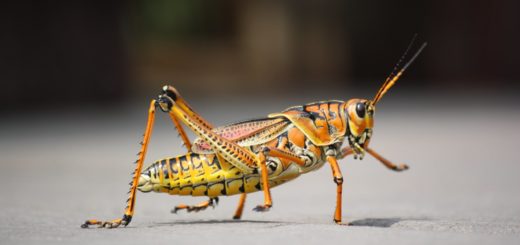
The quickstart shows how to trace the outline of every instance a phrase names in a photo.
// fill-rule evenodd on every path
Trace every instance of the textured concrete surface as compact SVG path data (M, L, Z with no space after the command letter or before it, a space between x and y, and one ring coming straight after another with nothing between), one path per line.
M129 106L102 108L73 108L65 112L51 110L35 114L12 114L3 118L0 127L0 244L102 244L113 243L136 244L166 243L177 244L270 244L275 243L382 244L517 244L520 240L520 165L517 157L520 115L518 109L502 104L483 104L476 100L461 104L409 98L417 103L388 99L378 109L372 146L388 159L409 164L410 170L400 173L391 172L370 157L360 161L349 158L340 163L345 179L344 191L343 218L351 222L352 226L338 226L332 223L336 190L327 166L272 190L274 208L268 213L256 213L250 210L262 201L262 193L249 195L243 220L234 222L231 218L239 197L223 197L216 208L193 214L170 214L170 209L177 203L197 203L205 198L188 198L158 194L138 194L135 217L129 227L121 229L79 229L80 224L87 218L111 219L121 217L138 141L145 123L146 103ZM290 105L305 102L304 98L280 100L268 105L253 100L250 105L229 101L210 106L208 101L195 101L194 106L210 120L220 124L262 115L282 109ZM183 152L167 118L159 113L148 161ZM222 108L230 109L220 115Z

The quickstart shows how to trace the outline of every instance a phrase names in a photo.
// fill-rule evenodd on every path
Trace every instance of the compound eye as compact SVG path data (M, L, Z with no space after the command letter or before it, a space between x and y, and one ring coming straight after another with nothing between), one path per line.
M365 105L364 103L357 103L356 106L356 112L358 116L358 117L363 118L365 117L366 110Z

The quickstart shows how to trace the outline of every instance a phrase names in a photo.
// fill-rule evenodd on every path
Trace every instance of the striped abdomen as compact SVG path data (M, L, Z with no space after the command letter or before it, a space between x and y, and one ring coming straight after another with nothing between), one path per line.
M213 197L224 195L232 195L245 192L248 193L261 190L260 176L256 171L250 174L245 175L237 168L226 162L219 161L215 154L204 154L188 153L188 154L171 158L162 159L154 163L142 172L139 182L138 190L145 192L151 191L168 193L174 195L208 196Z

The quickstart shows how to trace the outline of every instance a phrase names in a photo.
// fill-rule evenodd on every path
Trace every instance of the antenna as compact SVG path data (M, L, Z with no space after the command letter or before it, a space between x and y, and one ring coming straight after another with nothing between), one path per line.
M415 34L412 40L408 46L406 50L397 63L393 70L387 78L377 93L373 100L373 105L375 105L383 96L395 83L409 66L418 56L427 45L425 41L412 57L399 71L395 76L394 73L397 69L399 65L402 61L410 49L416 38L417 34Z

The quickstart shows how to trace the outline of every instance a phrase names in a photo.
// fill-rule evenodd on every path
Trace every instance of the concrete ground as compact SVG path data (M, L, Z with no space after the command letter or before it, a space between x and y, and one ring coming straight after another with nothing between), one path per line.
M520 112L510 103L473 100L454 101L445 97L441 99L416 97L399 100L397 96L385 98L378 108L372 147L390 160L407 163L411 168L401 173L390 172L370 156L362 161L349 158L340 162L345 181L344 190L343 218L352 226L338 226L332 222L335 200L335 186L328 166L272 190L274 208L266 213L256 213L250 210L263 201L261 192L249 195L242 221L235 221L231 219L239 197L223 197L216 208L193 214L170 214L170 208L179 203L196 203L206 199L155 194L138 194L134 219L128 227L120 229L81 229L80 224L89 218L110 219L121 217L135 154L145 122L147 102L104 108L71 108L65 112L49 110L33 114L29 110L4 117L0 124L0 244L102 244L113 243L136 244L168 243L175 244L298 244L348 244L491 244L518 244L520 240L520 168L517 143L520 138ZM212 101L193 101L194 107L211 121L221 124L267 114L314 98L274 99L267 106L258 99L247 102L228 100L215 105ZM148 162L166 156L184 153L167 117L158 113L157 125L150 147Z

